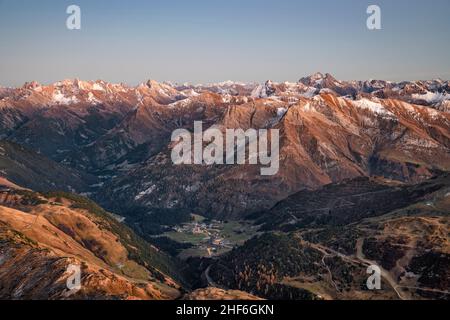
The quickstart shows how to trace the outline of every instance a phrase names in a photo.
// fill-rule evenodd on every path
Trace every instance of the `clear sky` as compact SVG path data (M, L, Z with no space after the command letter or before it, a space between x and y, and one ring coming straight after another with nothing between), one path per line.
M0 86L17 86L31 80L48 83L67 78L90 80L102 79L114 82L125 82L133 85L151 78L160 81L204 83L227 80L252 81L295 81L304 76L318 71L331 73L340 79L372 79L403 80L441 78L450 79L450 0L267 0L40 0L0 0ZM82 12L82 30L72 32L66 28L66 7L72 4L80 5ZM378 4L382 10L382 31L369 31L366 26L368 4Z

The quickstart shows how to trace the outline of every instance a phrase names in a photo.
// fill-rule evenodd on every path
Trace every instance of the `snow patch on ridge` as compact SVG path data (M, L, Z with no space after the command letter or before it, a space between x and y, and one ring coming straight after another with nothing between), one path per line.
M105 91L105 89L100 85L96 83L94 83L92 87L93 90L98 91Z
M260 84L252 91L251 96L253 98L267 98L267 94L265 89L265 85L262 85Z
M52 99L52 101L55 103L63 105L67 105L72 104L80 102L79 101L75 96L67 97L59 91L57 91L53 94Z
M286 114L287 110L287 108L279 107L277 110L277 117L281 118Z
M183 108L189 105L192 101L192 99L190 98L186 98L172 103L167 106L170 108Z
M436 92L429 92L429 91L425 94L413 94L412 96L414 99L423 100L427 102L428 103L433 104L441 102L448 100L450 100L450 95L446 93Z
M100 103L100 101L96 99L93 93L92 92L88 92L88 101L92 103L96 103L94 104Z
M388 110L381 104L364 98L360 100L352 102L359 108L368 110L377 115L389 118L396 118L394 114Z
M313 87L308 87L306 91L302 94L300 95L306 98L311 98L315 96L317 91L317 89Z

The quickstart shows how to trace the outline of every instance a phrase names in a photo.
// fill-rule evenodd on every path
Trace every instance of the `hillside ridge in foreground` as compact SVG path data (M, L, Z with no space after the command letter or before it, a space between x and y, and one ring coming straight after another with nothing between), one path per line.
M85 198L65 193L42 194L27 190L18 190L4 185L0 191L0 298L5 299L174 299L181 296L185 284L176 261L136 236L130 229L118 222L110 215ZM71 264L81 268L81 289L77 291L68 290L65 284L71 275L68 268Z

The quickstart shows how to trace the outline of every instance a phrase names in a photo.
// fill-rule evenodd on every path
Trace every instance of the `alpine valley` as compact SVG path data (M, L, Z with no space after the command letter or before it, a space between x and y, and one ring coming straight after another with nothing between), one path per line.
M450 299L450 82L441 80L392 82L379 80L359 81L339 81L329 74L317 73L294 82L239 83L230 81L204 85L161 83L150 80L135 87L98 81L66 80L48 85L31 82L17 88L0 88L0 299L182 299L187 300L224 299ZM272 176L261 175L261 165L174 165L171 159L173 130L184 129L193 132L195 121L202 121L204 129L279 129L279 172ZM368 265L378 265L381 270L381 290L369 290L366 285ZM81 290L67 289L68 265L81 265Z

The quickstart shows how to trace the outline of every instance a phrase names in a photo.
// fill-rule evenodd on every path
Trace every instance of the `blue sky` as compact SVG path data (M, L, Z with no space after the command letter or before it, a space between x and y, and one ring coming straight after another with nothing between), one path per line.
M391 80L450 78L450 0L317 0L313 1L289 0L130 0L126 1L112 0L0 0L0 86L16 86L31 80L48 83L67 78L96 79L134 84L150 79L200 83L228 80L251 81L296 81L301 77L318 71L331 73L341 79L364 79L379 78ZM366 27L366 9L369 4L378 4L382 10L382 31L369 31ZM82 29L78 31L67 30L65 24L67 18L66 7L72 4L80 5L82 12Z

